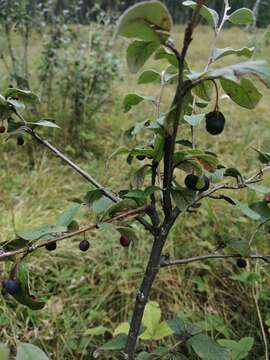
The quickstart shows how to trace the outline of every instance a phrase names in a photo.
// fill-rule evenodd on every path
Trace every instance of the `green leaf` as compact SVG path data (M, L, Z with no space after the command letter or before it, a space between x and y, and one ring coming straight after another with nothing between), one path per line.
M46 127L59 128L60 128L55 122L45 119L40 119L39 121L35 122L29 123L29 125L34 125Z
M116 328L113 333L113 336L116 336L120 334L128 334L130 328L130 324L127 322L122 322L124 323L119 324Z
M270 162L270 153L259 151L261 150L255 149L254 150L259 154L258 159L262 164L269 164Z
M232 13L229 17L228 20L232 23L236 25L242 25L249 24L253 24L255 20L255 17L253 11L247 8L241 8Z
M229 360L229 352L225 349L215 342L209 337L206 335L201 334L193 336L189 341L188 339L188 344L192 347L195 352L201 359L208 360Z
M232 198L232 199L235 203L235 206L244 214L253 220L260 220L260 215L251 209L248 205L237 200Z
M138 80L138 84L146 84L156 82L160 82L161 77L160 73L154 70L145 70L140 76Z
M132 199L125 199L121 201L120 201L117 203L115 203L107 209L106 213L111 216L115 215L117 213L123 212L123 211L137 208L138 206L136 202Z
M159 162L163 158L164 152L164 148L165 140L163 136L157 135L155 139L154 147L153 152L153 156L155 160Z
M102 190L98 189L94 189L87 192L84 198L84 202L89 206L91 207L94 203L96 201L102 198L103 197L103 193Z
M154 60L166 60L173 66L178 69L179 65L178 64L178 60L175 54L168 49L163 47L160 47L157 51L154 58L156 59Z
M254 343L254 339L250 337L247 337L243 338L238 342L231 340L224 339L218 340L218 342L221 346L226 348L230 350L232 354L232 360L240 360L245 359L248 355L248 353L252 350Z
M171 191L173 199L176 205L182 212L186 211L191 204L192 204L195 199L196 195L196 192L186 188L179 187L172 189L172 191Z
M17 236L27 241L32 241L41 239L45 237L47 238L47 235L50 235L60 233L64 231L66 231L66 227L58 224L56 225L52 225L46 224L39 227L30 230L22 231L17 232Z
M230 240L226 242L226 246L231 249L238 254L239 254L244 257L248 255L250 251L250 247L248 242L243 240L234 239L230 239Z
M195 95L207 102L210 102L212 98L213 90L213 86L214 86L212 81L203 81L205 82L201 83L193 88L192 91Z
M166 337L173 335L173 331L172 330L167 323L167 322L164 321L160 323L155 327L154 332L151 332L148 328L140 335L140 339L143 340L154 340L156 341L164 339Z
M200 113L202 114L196 114L188 116L189 115L185 115L184 118L185 121L192 126L198 126L204 119L206 114L204 113Z
M125 11L123 15L120 17L117 28L116 35L120 35L124 37L131 38L135 38L148 41L158 41L162 40L161 31L167 38L172 27L172 20L167 8L161 2L154 0L151 1L144 1L131 7Z
M232 65L223 68L212 70L198 76L202 78L206 77L207 79L211 78L213 79L220 78L233 81L239 83L241 78L248 75L252 75L259 79L265 86L270 87L270 68L267 62L263 61L247 61L249 62L244 62Z
M145 308L144 315L143 314L142 324L145 326L149 333L154 334L155 330L160 322L161 318L161 311L158 303L153 301L149 301L151 302L148 302Z
M37 299L30 294L29 283L29 272L28 265L25 261L21 261L21 262L15 265L11 272L11 278L17 278L20 284L20 288L18 292L16 294L12 295L19 303L28 307L33 310L40 310L45 306L45 302L36 300Z
M129 45L127 51L127 61L128 67L131 73L137 73L146 62L156 50L159 46L159 42L151 41L150 42L140 41L136 40Z
M255 213L259 214L260 218L261 221L265 221L269 219L270 219L270 209L265 201L259 201L251 204L250 207Z
M249 58L251 58L254 53L255 48L253 47L245 47L237 49L231 48L232 47L229 47L225 48L215 48L213 49L212 58L215 62L216 61L222 58L230 55L243 56Z
M68 227L74 219L78 213L81 208L81 204L76 204L76 205L70 208L60 215L56 222L57 225L65 227Z
M215 29L218 27L219 17L218 13L214 10L203 5L200 11L200 15L207 21L207 23ZM198 4L194 1L185 1L184 0L183 5L191 7L193 9L195 9L197 5Z
M110 350L114 351L123 349L125 346L127 338L127 335L125 334L120 334L116 336L115 337L100 348L102 350Z
M39 102L39 98L37 95L30 91L26 90L22 90L15 88L8 88L4 93L4 97L5 95L6 99L18 98L16 99L25 103L31 103L31 104Z
M260 185L254 184L247 184L248 188L249 188L259 193L266 194L270 193L270 188Z
M150 174L151 171L149 166L148 165L144 165L144 166L140 168L132 175L131 182L132 187L136 189L140 189L143 186L145 178L148 172Z
M9 360L9 348L5 345L0 343L0 360Z
M104 196L101 197L101 198L95 201L94 202L92 205L92 211L96 214L100 214L106 212L112 205L113 207L114 202L110 199Z
M45 353L39 348L31 344L25 343L19 343L18 349L17 351L16 360L49 360L49 359Z
M84 336L98 336L102 335L107 332L111 332L109 331L111 330L103 326L99 326L92 328L88 329L84 332Z
M256 282L260 280L260 277L258 273L252 272L243 271L240 273L229 277L232 279L238 281L246 285L247 285L251 286L256 284Z
M1 94L0 96L0 121L8 119L13 112L13 106L7 102L3 96Z
M125 112L128 112L132 107L137 105L144 101L144 100L154 102L156 101L156 98L152 96L143 96L133 93L131 93L126 96L124 100L124 108Z
M245 108L250 109L254 109L258 104L262 97L262 95L253 84L249 79L242 78L239 85L233 81L224 79L220 79L220 82L223 89L235 103Z

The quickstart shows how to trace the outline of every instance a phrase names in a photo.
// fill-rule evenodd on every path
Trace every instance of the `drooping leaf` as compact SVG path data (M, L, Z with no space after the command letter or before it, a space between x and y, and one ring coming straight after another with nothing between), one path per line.
M25 343L19 343L17 351L16 360L49 360L48 356L39 348L31 344Z
M58 218L56 222L56 224L64 227L68 227L74 219L78 213L81 208L81 204L75 204L77 205L73 206L61 214Z
M270 209L265 201L257 201L259 202L255 202L250 205L250 208L256 213L260 216L261 221L265 221L269 219L270 219Z
M233 81L237 83L240 83L241 78L245 76L252 75L259 79L265 86L270 87L270 68L266 61L249 61L248 62L244 62L232 65L222 68L214 70L211 70L203 74L199 75L199 77L210 79L209 78L215 79L216 78L220 78Z
M97 200L93 202L92 207L92 211L96 214L98 215L106 212L114 203L113 201L105 196L103 196Z
M143 186L145 177L146 177L147 173L150 173L151 171L150 167L147 165L145 165L140 168L132 175L131 182L132 187L136 189L140 189Z
M152 55L160 45L159 42L151 41L149 42L145 41L141 41L135 40L135 41L131 43L128 47L127 52L127 61L128 67L131 73L137 73L146 62Z
M12 295L19 303L28 307L32 310L40 310L45 306L45 302L37 300L34 296L30 294L29 283L29 272L28 265L25 261L21 261L21 262L15 265L11 272L11 278L16 278L19 282L20 286L19 291Z
M7 102L3 96L1 94L0 97L0 121L5 120L9 118L13 112L13 106Z
M247 184L248 188L249 188L259 193L266 194L270 193L270 188L260 185L254 184Z
M199 357L204 360L228 360L230 359L229 354L229 352L214 341L209 337L206 335L200 334L193 336L189 341L188 339L188 343Z
M245 215L252 219L253 220L260 220L260 215L251 209L248 204L243 203L235 199L232 200L235 202L235 206Z
M255 17L253 11L247 8L241 8L232 13L229 17L228 20L232 23L236 25L242 25L253 24L255 20Z
M106 213L111 216L112 216L118 213L122 212L126 210L129 210L137 208L138 206L135 200L131 199L124 199L124 200L117 202L119 203L114 204L107 209Z
M17 236L27 241L32 241L42 239L47 239L47 235L52 235L66 231L66 227L60 224L54 225L53 225L46 224L39 227L33 229L22 231L17 232Z
M251 109L255 108L258 104L262 97L262 95L253 84L249 79L243 78L242 78L239 84L235 83L234 81L223 79L220 80L221 85L226 94L228 94L231 99L236 103L241 106L245 108Z
M201 99L202 99L207 102L211 101L213 92L213 86L214 86L212 81L204 81L204 82L199 84L192 89L192 92Z
M41 119L35 122L29 123L29 125L33 125L46 127L59 128L60 128L56 123L50 120L46 119Z
M163 47L161 47L156 51L155 56L155 60L167 60L170 64L176 68L178 68L179 67L178 60L175 54L168 49Z
M203 5L200 11L200 15L207 21L207 23L215 29L218 27L219 17L218 13L214 10L204 5ZM183 5L191 7L193 9L195 9L197 5L198 4L194 1L189 1L189 0L183 2Z
M237 239L230 239L230 240L226 242L226 246L231 249L238 254L239 254L244 257L248 255L250 251L250 247L248 242L243 240Z
M100 189L95 189L87 192L84 198L84 202L89 206L91 207L94 203L96 201L102 198L103 194L102 190Z
M123 349L125 346L127 338L127 335L125 334L120 334L116 336L111 340L105 344L99 349L104 350L110 350L114 351Z
M253 47L245 47L237 49L231 48L232 47L228 47L226 48L215 48L213 49L212 58L215 62L216 61L224 57L232 55L241 56L248 57L246 58L251 58L254 52L255 48Z
M160 73L154 70L145 70L140 76L138 80L138 84L146 84L156 82L160 82L161 77Z
M136 38L141 40L152 41L158 41L162 40L162 35L168 37L172 26L172 20L170 15L166 6L159 1L153 0L151 1L144 1L131 7L127 10L124 13L119 20L117 28L116 35L120 35L124 37L131 38Z
M142 101L147 100L145 101L155 102L156 100L156 98L152 96L144 96L133 93L131 93L126 96L124 100L124 108L125 112L128 112L132 107L137 105L141 103Z
M173 189L172 190L172 196L174 201L176 205L182 212L186 211L191 204L192 204L195 199L196 195L196 192L186 188L178 187Z
M253 149L259 154L258 159L262 164L269 164L270 162L270 153L261 151L257 149Z
M4 93L4 97L5 95L6 99L10 99L14 98L25 103L31 103L31 104L39 102L39 97L35 94L32 92L28 90L22 90L15 88L8 88Z

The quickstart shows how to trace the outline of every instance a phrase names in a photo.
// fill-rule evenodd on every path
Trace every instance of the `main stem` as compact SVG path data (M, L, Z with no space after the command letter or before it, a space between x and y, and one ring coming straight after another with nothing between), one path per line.
M179 68L179 73L177 89L172 103L170 112L166 119L169 130L165 138L164 153L164 175L163 186L164 192L163 203L164 221L161 227L155 227L154 241L145 274L139 291L137 295L129 332L124 352L124 358L127 360L134 360L136 351L136 347L145 307L148 300L151 289L160 267L162 251L169 233L174 223L180 212L177 208L173 210L171 199L171 188L173 177L173 158L177 133L181 114L183 106L183 90L185 59L189 46L191 42L194 29L198 22L199 14L205 0L197 0L197 5L193 13L192 19L185 32L183 47L181 55L170 40L165 45L172 50L177 57ZM156 206L154 210L156 211Z

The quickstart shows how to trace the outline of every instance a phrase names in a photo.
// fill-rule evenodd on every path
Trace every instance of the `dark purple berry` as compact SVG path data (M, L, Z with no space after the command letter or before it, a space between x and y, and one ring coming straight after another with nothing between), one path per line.
M79 245L79 249L84 252L88 250L90 246L90 245L89 241L85 240L82 240Z
M0 126L0 133L4 133L6 130L5 126L1 125L3 126Z
M23 136L18 136L17 141L17 145L20 146L24 145L24 140Z
M192 190L197 191L197 183L199 179L199 177L193 174L190 174L186 176L185 180L185 184L187 188Z
M124 247L129 247L130 243L130 239L126 236L121 236L120 239L120 244Z
M52 251L56 250L57 246L57 243L55 242L51 242L53 243L49 243L45 246L48 251Z
M4 287L8 294L13 295L17 294L20 290L20 284L18 280L8 279L9 280L5 280L2 282L3 286Z
M212 135L218 135L222 133L224 129L225 125L225 118L223 114L221 112L217 111L212 111L214 112L211 112L206 115L206 130Z
M207 191L209 189L210 185L210 181L208 177L206 176L204 176L203 179L205 184L203 188L199 189L201 192Z
M146 160L144 159L147 158L143 155L138 155L136 158L140 161Z
M238 259L237 260L237 266L240 268L246 268L247 266L247 261L245 259L241 258L240 258Z

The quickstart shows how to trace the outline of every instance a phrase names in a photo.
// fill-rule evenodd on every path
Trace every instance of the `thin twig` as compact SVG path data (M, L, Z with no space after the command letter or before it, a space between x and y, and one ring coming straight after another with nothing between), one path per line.
M46 246L47 245L62 241L85 233L93 230L98 229L98 224L92 224L76 231L64 234L64 235L53 238L48 241L40 243L41 244L34 244L26 248L7 252L4 252L0 253L0 259L2 259L14 256L20 254L24 254L31 253L36 250ZM148 207L145 206L143 207L127 211L116 216L110 219L103 221L101 222L103 223L107 223L108 224L121 220L128 218L133 217L139 214L147 211Z
M222 260L232 258L239 258L243 257L239 254L209 254L205 255L199 256L183 259L175 260L162 260L160 264L160 267L167 267L172 266L181 265L208 260L214 259L218 259ZM256 254L252 255L247 255L245 258L256 260L257 259L270 263L270 255L259 255Z

